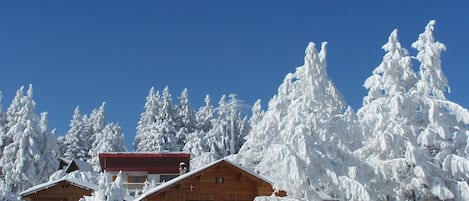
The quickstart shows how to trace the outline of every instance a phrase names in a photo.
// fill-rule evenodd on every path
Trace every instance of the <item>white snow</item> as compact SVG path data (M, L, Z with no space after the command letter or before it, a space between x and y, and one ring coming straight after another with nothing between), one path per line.
M139 152L171 151L191 153L191 171L151 190L148 183L146 191L138 200L149 194L173 184L213 164L225 159L234 160L228 162L272 184L275 189L286 190L288 196L284 198L269 196L256 197L255 201L276 200L280 201L312 200L469 200L469 110L447 99L445 94L450 92L448 81L442 70L441 54L446 49L445 45L435 40L433 33L436 23L433 19L411 46L419 52L413 56L399 42L397 29L393 30L382 47L384 54L381 61L363 84L369 93L363 98L363 105L355 112L346 102L327 74L326 49L327 42L323 42L319 51L311 41L305 49L304 64L285 76L276 93L269 101L267 109L263 111L260 99L254 103L250 120L243 114L244 103L233 94L221 97L217 107L213 106L207 94L204 105L197 112L190 107L187 88L182 91L179 104L173 105L168 86L160 93L151 88L138 124L134 147ZM75 171L67 175L61 170L56 172L58 150L54 132L49 130L47 123L47 112L40 115L34 113L35 104L31 85L25 95L24 87L20 88L7 111L0 111L0 140L2 172L5 177L0 183L1 200L28 187L27 193L46 188L61 180L74 181L78 186L98 183L96 173ZM64 157L70 160L74 158L91 163L96 171L100 170L96 155L100 152L123 152L123 135L118 124L106 123L103 104L88 116L80 114L80 109L76 107L67 135L59 138L60 150ZM99 192L84 200L123 199L124 195L119 180L111 182L101 177ZM419 63L418 71L414 71L412 59ZM52 173L51 181L29 188L46 180Z
M92 183L86 182L82 180L78 180L70 178L62 178L62 179L51 181L41 184L35 186L28 189L24 191L19 193L19 195L23 197L36 192L47 189L54 186L55 185L60 182L65 181L77 186L78 187L86 189L97 190L99 189L97 185Z

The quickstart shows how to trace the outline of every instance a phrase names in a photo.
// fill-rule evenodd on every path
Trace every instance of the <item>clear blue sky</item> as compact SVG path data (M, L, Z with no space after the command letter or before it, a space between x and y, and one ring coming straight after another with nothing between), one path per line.
M8 107L15 92L22 85L33 84L37 107L36 112L49 111L49 126L57 129L57 134L65 134L75 106L79 105L83 113L89 113L103 102L107 102L106 113L109 121L117 122L123 127L129 148L133 141L137 122L143 109L145 98L151 86L161 90L168 85L175 101L183 88L188 88L192 107L199 108L206 94L211 95L213 103L217 103L222 94L235 93L248 104L253 104L260 97L265 105L274 94L286 74L294 71L295 67L303 64L304 50L309 40L319 44L323 41L328 41L328 69L329 75L352 107L358 109L366 92L362 84L380 62L384 52L380 49L393 29L398 27L400 42L414 54L410 46L431 18L437 20L435 35L437 39L447 45L447 51L442 54L442 66L452 88L447 98L469 108L468 80L469 66L467 62L469 55L469 2L463 1L286 1L282 3L267 1L203 1L172 1L168 3L151 1L0 1L0 89L4 95L3 104L4 110Z

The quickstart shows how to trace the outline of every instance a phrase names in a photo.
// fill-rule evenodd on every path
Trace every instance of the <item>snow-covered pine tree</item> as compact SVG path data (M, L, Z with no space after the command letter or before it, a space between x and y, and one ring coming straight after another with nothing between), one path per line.
M155 125L159 119L157 119L157 115L160 109L161 98L159 94L159 91L155 91L154 87L152 87L149 92L148 96L146 98L146 102L144 107L145 111L141 113L141 116L139 121L137 127L136 135L134 143L134 149L138 152L143 152L152 150L149 146L154 139L154 133L156 133L156 129Z
M198 127L198 128L204 132L207 132L212 129L213 125L212 126L214 119L214 115L215 109L211 103L211 100L209 95L206 95L205 100L204 98L205 105L199 108L198 113L197 111L196 116Z
M124 137L121 127L117 124L113 123L108 123L100 132L96 133L95 140L92 145L91 149L89 150L89 154L91 158L89 162L92 167L94 171L99 172L101 171L101 167L99 161L99 153L108 152L125 152L126 150L125 146Z
M87 161L90 157L88 152L91 148L92 142L93 144L92 137L92 130L90 125L89 120L86 115L81 115L80 110L78 105L74 111L72 119L70 122L70 128L61 140L61 148L64 152L63 151L63 156L69 160L76 159L83 161Z
M241 100L237 99L235 94L230 94L230 99L227 105L228 109L228 115L224 116L228 123L229 121L229 126L225 135L230 137L228 137L229 151L229 155L236 154L244 143L245 141L244 137L248 134L250 129L248 121L246 116L243 117L242 114L243 104ZM219 118L222 119L224 118Z
M249 126L246 118L243 118L241 114L242 104L240 100L236 99L236 95L232 94L228 102L226 101L226 97L224 94L220 99L219 104L217 108L217 116L216 120L212 123L213 127L208 133L206 139L207 144L210 148L210 152L214 154L214 159L219 159L224 157L230 155L237 153L239 149L244 142L244 137L249 131Z
M89 121L91 125L92 131L91 130L92 135L91 136L91 140L94 141L94 139L95 135L103 129L106 125L107 121L106 122L105 107L105 103L104 101L98 109L93 109L92 113L90 115Z
M423 169L428 169L427 160L418 159L418 165L412 156L421 155L417 149L415 127L411 125L415 124L415 104L414 97L409 92L416 82L416 76L412 69L411 58L408 54L408 51L402 47L398 39L398 33L395 29L390 35L386 44L382 47L386 52L380 65L374 70L372 75L365 82L364 87L368 89L368 96L364 97L363 105L358 111L359 121L363 132L367 137L363 147L355 151L355 155L366 162L374 169L376 176L371 187L380 200L392 199L401 200L412 199L413 195L423 193L425 189L418 185L423 184L427 185L416 173ZM415 164L410 167L409 164Z
M250 119L250 126L251 128L255 126L262 118L264 114L264 111L262 109L261 101L259 98L255 103L252 108L252 115Z
M457 104L446 99L445 96L446 88L449 92L448 82L441 68L441 53L445 48L444 44L435 41L433 34L435 23L434 19L427 24L424 32L420 34L418 40L411 45L418 50L417 59L421 64L419 71L419 79L413 92L418 103L417 107L417 126L419 126L419 132L417 141L421 149L429 157L433 167L440 167L445 174L439 174L433 177L435 171L428 170L423 172L428 182L428 187L431 194L441 200L453 199L456 200L469 200L469 186L466 181L469 179L469 162L468 158L469 144L469 111ZM421 196L425 198L429 196Z
M16 195L7 189L7 188L3 180L0 180L0 200L5 201L18 201L18 199Z
M435 41L433 34L434 26L436 22L435 20L431 20L427 25L424 32L420 34L418 40L413 43L412 47L418 50L418 53L416 57L419 62L421 63L419 73L419 79L416 85L416 91L422 95L429 96L433 96L437 98L445 98L446 89L450 89L449 88L448 82L446 77L441 69L441 61L440 56L442 51L446 50L445 45L439 42Z
M58 169L59 165L59 161L56 159L59 154L59 149L57 139L55 132L55 128L51 131L48 126L47 112L43 112L40 116L39 122L38 124L39 132L42 136L38 140L39 150L43 150L42 153L42 159L44 163L44 171L41 171L42 175L39 175L40 178L48 178Z
M6 146L3 151L2 166L2 172L5 177L5 183L8 190L17 193L30 187L46 181L50 175L58 168L58 163L56 159L57 147L55 137L52 132L47 130L47 122L45 113L39 120L38 115L34 113L35 103L33 99L32 85L30 85L25 97L22 86L18 91L13 104L9 109L11 115L16 115L9 118L16 123L11 123L8 135L13 137L12 143Z
M215 156L209 151L211 150L209 144L207 143L209 131L212 129L215 120L214 117L214 113L215 109L211 103L209 94L204 98L205 105L199 108L198 112L196 114L196 118L197 124L198 129L188 135L187 141L184 147L183 146L183 151L190 152L191 154L191 168L195 169L216 160Z
M155 136L155 140L153 148L153 151L159 152L162 151L180 151L181 147L177 144L176 133L177 130L176 125L178 125L177 118L177 114L172 102L172 98L167 85L162 92L162 98L160 110L157 115L157 123L156 127L157 131Z
M134 145L139 152L150 152L173 151L180 151L181 147L177 143L176 136L177 114L172 102L171 94L169 92L169 88L166 86L162 93L161 97L157 96L153 88L151 89L145 105L145 112L141 114L141 118L137 127L137 133ZM156 112L152 112L155 108Z
M123 187L122 182L122 174L123 173L119 172L115 180L111 181L106 172L101 172L103 173L100 173L98 182L99 190L93 192L91 196L85 196L81 199L79 200L84 201L115 201L124 200L124 196L126 195L126 189Z
M123 178L121 170L117 175L115 180L112 182L110 188L108 196L107 194L108 201L124 200L126 199L124 199L127 193L127 189L124 187L123 182L124 181Z
M194 110L190 107L188 91L186 87L181 93L180 97L180 101L179 105L176 106L177 117L177 121L176 130L177 128L176 138L178 146L182 149L185 145L189 134L194 132L197 128L196 114Z
M1 91L0 92L0 151L1 150L4 150L4 147L12 141L6 136L7 130L7 122L8 124L6 113L3 111L1 102L3 97ZM0 152L0 161L2 157L2 155L1 151Z
M335 197L341 197L348 200L370 200L374 199L368 192L361 174L357 169L362 170L366 168L349 153L360 144L362 138L358 131L358 127L354 126L356 122L356 115L346 104L339 92L329 78L326 71L326 43L322 44L321 52L317 52L315 45L311 41L305 51L304 65L297 68L295 73L287 74L276 95L270 100L268 109L261 120L253 127L235 159L243 165L253 168L256 172L278 180L276 187L287 191L290 196L306 200L319 200L318 190Z
M24 96L24 86L21 86L16 92L16 94L6 112L5 117L5 121L4 132L1 137L1 142L0 147L2 151L3 149L13 141L13 136L12 136L14 133L9 132L10 128L18 123L21 116L21 110L24 106L23 98ZM29 117L31 118L38 118L33 116Z

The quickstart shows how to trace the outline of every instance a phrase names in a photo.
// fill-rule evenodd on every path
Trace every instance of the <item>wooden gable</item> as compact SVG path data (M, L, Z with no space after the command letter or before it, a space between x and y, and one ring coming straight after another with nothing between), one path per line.
M85 195L90 196L93 191L93 189L81 187L72 183L68 181L64 180L47 187L48 188L41 189L23 196L22 195L23 200L32 201L77 201Z
M143 197L141 200L150 201L221 201L225 200L236 201L252 201L257 196L265 196L272 195L274 190L270 183L230 163L224 160L222 160L204 169L196 171L189 176L183 177L183 179L176 178L177 182L173 182L162 189L157 187L158 190Z

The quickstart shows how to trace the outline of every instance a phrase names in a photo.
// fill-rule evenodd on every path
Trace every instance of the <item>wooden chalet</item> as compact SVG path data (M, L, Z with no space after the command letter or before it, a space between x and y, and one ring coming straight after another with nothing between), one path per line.
M22 198L22 200L31 201L77 201L85 195L90 196L92 192L98 189L98 185L87 183L82 181L64 178L59 180L58 180L41 184L30 188L24 191L19 194Z
M180 176L170 181L158 186L137 198L135 201L225 201L252 201L257 196L269 196L273 194L280 196L287 196L284 191L275 192L272 185L272 182L226 159L222 159L207 165L203 167Z
M121 171L124 183L129 193L132 195L136 192L142 190L144 185L145 181L152 181L158 184L169 181L174 178L180 175L180 164L184 164L187 171L189 169L190 155L189 153L172 152L156 153L134 152L120 152L116 153L100 153L99 158L102 171L106 171L110 180L114 180L116 176Z

